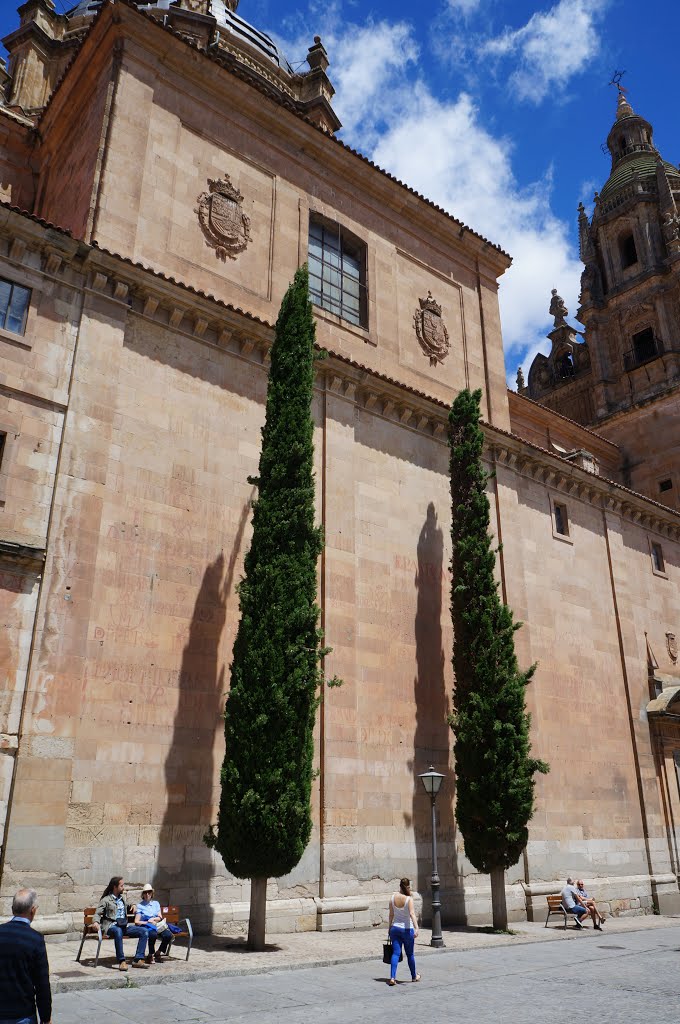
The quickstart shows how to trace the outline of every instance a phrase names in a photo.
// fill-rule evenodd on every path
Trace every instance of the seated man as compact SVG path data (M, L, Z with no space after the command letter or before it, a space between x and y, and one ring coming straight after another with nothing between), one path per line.
M583 916L588 914L588 910L583 904L576 888L573 883L573 879L569 877L566 881L566 884L561 893L561 899L562 905L566 912L573 915L575 920L575 926L579 929L583 927L580 920Z
M125 958L123 943L123 935L139 938L132 966L140 968L149 968L144 959L149 929L135 924L129 925L127 918L128 909L123 898L124 882L122 876L113 876L104 891L94 914L90 930L95 931L100 921L103 934L111 936L114 940L116 957L120 971L127 971L128 967Z
M596 928L601 927L605 920L597 908L596 903L589 895L585 889L583 880L577 880L576 885L577 891L582 903L588 910L593 918L594 924ZM597 918L597 922L595 921L595 915ZM593 917L593 911L596 913Z

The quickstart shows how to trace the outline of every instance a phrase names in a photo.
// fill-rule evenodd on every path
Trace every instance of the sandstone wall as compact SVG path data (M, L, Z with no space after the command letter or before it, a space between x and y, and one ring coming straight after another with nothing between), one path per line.
M0 336L0 428L15 434L0 481L7 493L2 540L48 550L44 571L15 559L0 578L7 624L5 801L16 763L0 911L19 884L34 884L55 930L72 927L115 872L126 875L133 891L147 880L190 912L199 929L242 930L249 885L229 876L201 840L216 814L228 669L238 613L235 591L249 539L250 475L257 471L272 327L283 291L306 254L310 211L338 222L367 243L369 320L365 331L318 310L318 341L337 354L320 364L314 403L318 515L327 539L320 567L320 598L328 644L327 673L345 684L323 692L316 741L319 775L314 792L315 833L298 869L269 886L271 929L366 926L385 917L386 894L405 873L426 893L430 868L429 806L415 776L432 762L448 775L437 805L445 920L487 920L489 886L467 864L455 823L450 729L449 508L446 405L465 384L484 389L494 530L504 549L497 568L502 592L526 626L517 634L520 664L540 663L529 693L536 750L553 768L537 787L537 808L526 858L508 873L512 917L571 870L597 880L608 898L639 910L677 890L677 836L669 766L677 736L671 723L653 748L644 712L649 697L647 637L659 660L677 619L678 530L672 516L540 448L588 445L592 435L555 417L516 413L526 441L506 433L510 428L496 287L506 257L247 84L154 25L134 36L139 14L123 6L115 26L105 10L43 118L40 213L101 246L96 250L8 212L32 243L6 250L7 273L35 288L25 344ZM237 260L220 259L201 231L196 205L209 180L227 175L241 191L252 238ZM418 345L412 315L429 290L441 305L452 348L443 363L433 367ZM554 501L566 504L571 531L566 541L554 532ZM649 538L663 545L667 570L657 575L651 569ZM595 453L610 470L616 466L616 448L602 440ZM79 163L59 162L62 149Z
M225 357L140 320L128 320L128 305L91 292L85 303L55 502L53 540L49 550L25 723L26 749L52 767L54 781L48 791L36 786L24 794L13 822L3 882L10 887L29 868L38 886L51 889L46 911L68 911L89 901L112 873L122 872L134 879L172 877L174 899L206 904L210 857L201 836L215 816L215 789L221 761L221 716L236 610L234 591L247 538L250 487L245 477L256 470L265 376L231 360L228 391L224 386ZM24 759L19 757L18 787L24 787ZM52 880L56 871L63 878L55 892Z
M673 509L680 510L680 482L677 469L680 459L680 391L676 388L665 395L628 413L622 413L606 421L600 428L602 434L619 445L624 457L625 481L628 486ZM669 480L672 486L662 491L660 485Z
M0 277L31 289L31 304L24 336L0 329L0 431L3 441L0 475L0 600L3 627L0 642L0 846L4 845L7 809L10 798L25 799L20 786L12 790L15 758L19 743L34 622L48 532L53 490L68 391L72 354L76 340L79 316L79 298L66 282L60 284L42 272L46 260L36 251L28 251L25 242L3 238L0 244ZM29 791L48 790L53 776L51 767L44 763L42 768L28 767Z
M202 834L215 819L222 748L221 719L237 613L235 590L249 538L250 475L257 469L268 365L261 325L229 312L241 329L198 328L210 304L175 317L176 290L109 259L107 266L84 267L71 290L42 278L32 326L44 349L35 380L50 369L55 390L69 367L70 345L77 347L52 509L2 883L3 907L18 884L34 884L54 929L72 927L112 874L123 872L134 886L151 877L161 892L191 910L198 927L231 933L243 928L248 892L203 845ZM449 501L443 408L331 359L320 364L314 405L318 512L328 539L320 568L320 596L328 642L327 675L339 674L345 685L324 692L315 742L320 772L314 796L316 831L302 862L288 878L271 882L272 929L367 926L385 916L386 893L405 872L426 895L430 868L429 806L415 776L433 763L448 775L438 802L438 837L446 919L480 921L488 912L488 886L467 863L455 824L450 730ZM575 870L598 883L609 899L650 901L672 876L669 787L661 794L644 711L649 696L645 631L660 655L677 611L677 545L597 494L616 490L571 466L538 475L527 468L538 451L492 431L490 458L500 445L518 446L523 458L498 463L490 489L494 527L505 548L498 566L500 588L526 626L517 634L520 662L540 664L529 694L536 752L551 761L552 773L540 783L527 858L508 874L512 916L525 913L525 894ZM7 591L22 597L24 668L38 587L7 578ZM567 542L553 534L550 497L566 502L571 530ZM662 577L651 570L648 536L661 539L668 568ZM51 495L51 479L42 473L40 494ZM48 523L38 501L33 521ZM663 771L674 748L669 736Z
M188 52L184 44L151 25L146 39L123 30L113 58L114 32L96 26L77 62L79 68L96 42L97 78L90 84L90 73L68 75L44 118L42 215L83 236L87 224L82 196L91 195L93 238L103 246L272 322L295 268L306 259L310 212L330 219L367 244L368 324L357 328L320 309L318 342L375 370L447 401L452 391L468 383L485 391L486 417L506 429L509 424L497 297L497 278L508 265L508 259L435 210L316 129L209 60ZM205 238L197 208L211 181L227 177L243 196L242 210L250 219L250 242L237 258L221 257ZM413 317L430 290L441 307L451 349L443 363L433 367L417 341ZM98 131L109 78L109 62L119 60L108 117ZM71 152L78 167L76 189L73 169L48 157L59 149ZM82 132L81 104L85 104L88 131ZM139 17L126 10L122 22ZM98 140L103 148L93 164Z
M538 661L537 673L528 691L535 751L551 763L551 774L538 780L536 813L532 822L526 862L527 881L531 884L571 876L601 877L608 887L615 878L659 877L659 890L664 896L670 885L677 903L677 860L668 843L675 827L657 787L659 775L645 709L651 697L646 637L666 672L674 670L665 644L665 631L673 632L678 615L678 544L589 499L555 492L544 483L515 476L509 479L501 468L498 479L504 549L503 556L510 605L526 624L517 637L521 662ZM570 525L567 539L555 532L550 499L565 505ZM667 570L663 575L653 571L650 541L661 543ZM646 893L648 907L652 893L649 886Z
M29 168L31 149L29 140L30 122L25 118L0 108L0 201L26 209L32 208L34 193L34 184Z
M77 238L91 240L101 205L99 187L105 156L105 144L111 110L115 98L118 60L113 53L103 48L88 55L88 59L76 62L68 78L72 88L57 90L48 108L49 122L41 121L40 142L33 158L38 169L35 203L28 208L49 222L67 230Z

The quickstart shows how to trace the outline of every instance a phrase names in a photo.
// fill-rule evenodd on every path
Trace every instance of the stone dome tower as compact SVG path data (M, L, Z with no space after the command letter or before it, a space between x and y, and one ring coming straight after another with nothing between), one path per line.
M619 91L616 118L606 141L612 159L611 172L600 193L596 194L594 211L590 223L582 204L579 208L580 255L585 265L581 281L581 306L577 315L585 327L593 364L593 395L595 420L600 420L662 390L680 372L680 286L680 221L677 214L680 201L680 170L663 158L654 145L652 125L634 111L624 93Z
M550 369L549 357L537 356L528 374L528 385L521 393L595 430L622 446L627 458L629 486L667 504L680 505L680 170L661 156L654 143L652 124L636 112L620 88L615 119L607 139L612 171L596 198L591 219L579 204L579 241L583 270L578 318L584 326L584 340L574 348L573 368L561 379Z

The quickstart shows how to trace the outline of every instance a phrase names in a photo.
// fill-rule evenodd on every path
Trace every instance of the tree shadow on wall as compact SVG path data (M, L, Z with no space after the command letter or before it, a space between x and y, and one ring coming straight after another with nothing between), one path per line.
M248 501L241 512L230 557L227 565L223 552L206 568L195 603L187 641L183 651L179 680L179 693L172 738L165 763L167 805L161 829L155 878L156 896L163 903L179 904L181 914L190 916L195 931L210 933L213 921L211 906L212 857L210 851L203 842L203 837L214 818L216 771L214 752L216 733L223 728L225 668L219 665L219 647L226 620L228 600L233 588L235 570L251 505Z
M447 721L449 706L444 673L445 660L442 632L442 590L444 582L444 543L434 504L430 502L417 544L417 570L415 581L417 600L415 623L416 664L417 672L414 682L416 721L412 767L414 790L412 809L412 824L416 845L417 869L416 878L417 888L423 899L423 919L431 922L431 876L432 872L431 841L432 833L430 800L417 776L431 766L446 775L436 801L438 866L441 883L442 922L465 924L463 878L458 866L454 812L454 780L449 765L451 731Z

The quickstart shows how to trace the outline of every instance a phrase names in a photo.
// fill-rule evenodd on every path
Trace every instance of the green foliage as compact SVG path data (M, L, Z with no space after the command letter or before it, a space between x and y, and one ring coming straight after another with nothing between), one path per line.
M241 617L234 646L230 690L225 709L226 752L221 775L222 789L217 831L207 834L205 841L219 851L229 871L239 878L280 877L297 865L309 840L312 826L310 800L313 771L313 729L320 681L321 635L318 629L317 563L322 547L322 531L315 526L312 401L315 326L309 301L307 269L299 269L282 303L273 344L257 486L260 494L253 506L253 534L238 591Z
M449 417L450 467L452 501L452 576L451 609L454 632L453 663L455 676L454 711L450 721L455 733L456 789L456 821L464 839L466 856L480 873L516 864L528 839L527 826L533 812L534 774L550 770L546 764L530 756L529 728L531 721L525 709L525 689L536 667L519 672L514 647L514 632L521 624L514 622L511 610L500 600L494 575L495 555L489 532L490 511L485 489L487 477L482 464L483 434L479 424L481 391L464 390L455 398Z

